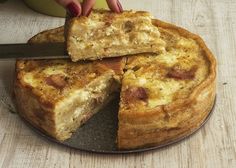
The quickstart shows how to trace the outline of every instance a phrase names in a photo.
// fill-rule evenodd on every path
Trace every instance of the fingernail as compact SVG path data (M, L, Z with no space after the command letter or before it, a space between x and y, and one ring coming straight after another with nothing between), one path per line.
M93 8L92 8L87 12L86 16L88 17L90 15Z
M74 17L79 15L80 11L80 8L78 7L79 6L74 3L74 2L70 2L72 3L69 3L66 7L68 11L71 15L72 16Z
M123 9L121 4L118 0L117 3L118 6L120 11L118 12L123 12Z

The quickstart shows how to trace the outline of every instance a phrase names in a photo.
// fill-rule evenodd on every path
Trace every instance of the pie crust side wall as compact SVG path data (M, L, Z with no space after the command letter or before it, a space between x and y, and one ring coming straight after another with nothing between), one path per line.
M199 36L192 33L184 29L168 23L163 22L159 20L153 20L153 24L159 27L175 31L184 37L193 39L197 42L204 52L207 59L208 59L210 67L209 74L207 78L198 86L194 89L189 97L185 99L181 99L177 100L170 104L159 107L154 110L146 112L140 113L141 112L130 111L126 113L119 113L118 147L120 149L131 149L159 145L166 143L171 142L182 137L189 135L201 125L209 114L214 104L216 93L216 61L212 53L207 47L204 42ZM175 117L179 119L178 124L170 129L165 129L164 126L160 129L151 122L150 123L147 121L152 121L159 118L162 113L166 114L170 114ZM134 124L136 120L138 123Z

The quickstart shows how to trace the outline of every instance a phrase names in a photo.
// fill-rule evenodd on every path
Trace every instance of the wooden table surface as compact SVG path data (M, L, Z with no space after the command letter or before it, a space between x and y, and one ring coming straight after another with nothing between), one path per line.
M174 167L183 168L191 167L196 168L210 167L219 168L223 168L236 167L236 79L236 1L232 0L127 0L123 0L122 2L125 9L137 9L150 11L155 17L178 25L186 28L195 33L201 35L217 58L218 62L218 74L217 101L212 116L203 128L194 135L180 143L162 149L144 153L125 155L102 155L82 152L74 150L49 142L38 136L22 123L17 114L10 113L6 104L0 102L0 167L6 168L11 167L34 168L38 167L43 168L59 167L66 168L78 167L89 168L94 167L109 168L120 168L127 167L146 168L163 167L170 168ZM32 36L42 30L55 27L63 24L65 19L52 17L39 14L27 8L21 1L13 0L9 0L4 3L0 3L0 43L24 43ZM11 88L9 83L12 81L14 69L14 61L0 61L0 95L9 94L8 90Z

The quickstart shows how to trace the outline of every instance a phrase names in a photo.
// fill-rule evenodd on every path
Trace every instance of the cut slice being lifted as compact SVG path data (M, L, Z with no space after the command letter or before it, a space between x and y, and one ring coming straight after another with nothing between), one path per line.
M112 57L121 56L140 53L159 53L165 51L165 42L160 39L160 34L157 27L152 24L152 20L150 14L147 12L143 12L125 11L121 14L117 14L107 11L94 11L87 17L73 18L70 22L68 26L67 41L67 47L68 53L71 57L72 61L84 60L88 59L93 60L100 59L106 57Z

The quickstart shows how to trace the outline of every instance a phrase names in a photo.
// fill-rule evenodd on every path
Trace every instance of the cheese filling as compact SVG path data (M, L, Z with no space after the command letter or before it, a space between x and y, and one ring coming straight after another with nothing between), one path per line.
M123 80L123 92L128 88L143 88L148 96L147 100L139 100L144 102L137 102L137 106L141 104L146 106L148 108L154 108L161 105L165 105L170 103L179 98L184 98L188 96L191 92L194 87L204 80L208 73L207 63L204 59L198 46L196 42L191 39L187 39L183 37L179 38L176 37L177 40L169 50L163 53L150 56L142 54L132 57L128 58L127 69L124 75ZM120 97L126 99L125 94ZM130 100L131 105L134 102ZM133 94L138 95L139 93Z

